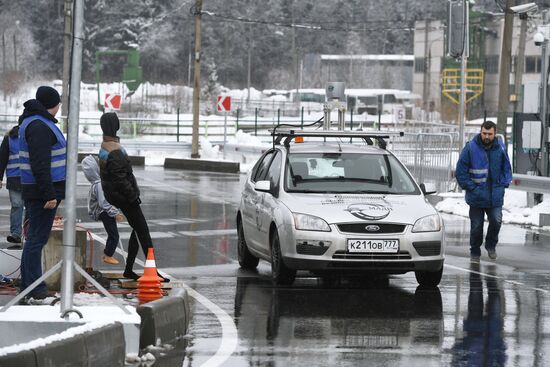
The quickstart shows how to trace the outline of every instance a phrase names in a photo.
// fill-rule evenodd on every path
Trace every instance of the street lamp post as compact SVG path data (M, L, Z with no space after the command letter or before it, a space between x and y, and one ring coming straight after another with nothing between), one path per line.
M539 31L534 38L535 44L541 46L541 77L539 97L539 104L540 118L543 129L541 151L542 155L541 164L541 176L548 177L548 130L547 107L547 97L548 75L548 48L549 24L548 26L549 15L548 11L543 11L543 26L539 27Z
M460 86L459 123L459 150L462 150L464 143L465 114L466 94L466 83L467 61L469 54L469 0L463 0L464 22L464 29L463 48L461 58L461 79Z

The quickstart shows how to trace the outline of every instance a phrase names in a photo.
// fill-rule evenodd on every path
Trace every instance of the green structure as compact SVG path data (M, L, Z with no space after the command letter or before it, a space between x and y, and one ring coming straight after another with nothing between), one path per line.
M96 79L98 95L98 108L103 111L104 107L100 102L100 92L101 70L101 58L108 56L126 56L127 63L124 65L123 69L122 82L126 85L129 90L128 96L133 95L143 80L143 73L142 69L139 65L139 52L135 49L130 49L128 50L118 50L96 51L96 61L95 65L96 73Z
M483 69L486 75L498 72L498 58L488 57L486 47L488 37L496 38L496 33L487 27L485 23L493 21L493 15L478 12L470 8L469 45L468 69ZM483 117L485 106L483 94L480 98L475 98L469 103L467 109L469 118ZM456 114L457 105L444 96L442 96L442 115L451 120ZM443 57L442 76L445 69L460 69L461 65L460 60L449 57Z

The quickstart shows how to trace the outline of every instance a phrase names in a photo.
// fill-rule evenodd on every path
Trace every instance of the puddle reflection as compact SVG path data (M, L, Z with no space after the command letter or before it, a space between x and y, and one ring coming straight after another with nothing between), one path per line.
M443 337L442 299L439 289L427 289L417 288L414 293L399 288L375 286L367 289L351 284L347 287L330 289L318 284L309 284L283 288L273 288L270 281L256 278L238 278L235 300L235 316L241 342L250 353L250 365L260 362L266 353L276 355L283 349L290 356L307 351L308 357L299 361L307 365L321 362L331 365L364 361L368 353L370 361L380 360L380 351L384 350L384 359L406 361L414 358L415 364L423 360L427 361L438 355Z
M464 337L458 340L453 348L453 365L466 366L504 366L507 359L506 351L507 347L505 342L503 328L505 311L504 294L496 277L496 266L490 265L483 270L491 276L480 277L480 263L471 263L470 268L471 272L469 276L470 285L468 299L467 314L463 323ZM483 283L485 283L487 296L485 298Z

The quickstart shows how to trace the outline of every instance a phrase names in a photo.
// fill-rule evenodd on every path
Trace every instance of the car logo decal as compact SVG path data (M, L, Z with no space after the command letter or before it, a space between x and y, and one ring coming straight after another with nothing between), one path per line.
M390 212L390 210L386 205L370 203L368 204L355 204L349 205L346 211L358 218L368 220L377 220L382 219L388 216Z
M364 228L369 232L376 232L380 230L380 227L377 225L368 225Z

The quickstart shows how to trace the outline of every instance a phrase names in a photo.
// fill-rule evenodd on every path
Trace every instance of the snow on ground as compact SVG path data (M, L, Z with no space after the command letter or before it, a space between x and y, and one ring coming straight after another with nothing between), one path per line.
M523 225L539 226L539 213L550 213L550 198L548 198L541 203L530 209L527 205L527 192L508 189L505 194L503 210L503 223ZM441 212L458 215L465 217L469 217L469 208L464 199L464 192L460 193L444 193L439 195L443 200L436 205L436 209Z

